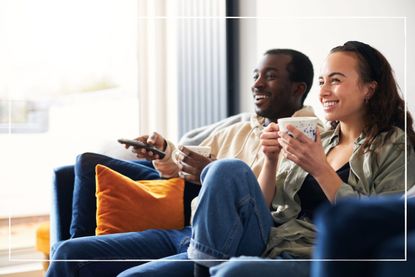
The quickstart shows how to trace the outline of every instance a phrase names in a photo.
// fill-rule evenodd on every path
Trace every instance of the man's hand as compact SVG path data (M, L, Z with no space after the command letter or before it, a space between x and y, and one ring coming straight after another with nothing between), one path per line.
M202 155L190 150L184 146L179 146L180 151L176 158L177 158L179 170L179 176L183 178L187 181L197 184L200 184L200 176L203 169L210 163L216 159L210 157L206 157Z
M135 139L144 143L152 145L164 152L167 145L167 143L165 139L159 134L155 132L154 132L149 136L150 135L145 135L135 138ZM136 154L137 158L142 159L150 160L160 159L159 155L143 148L141 148L133 147L132 151ZM130 146L126 145L126 149Z
M262 148L263 153L264 152L265 156L268 160L274 164L276 164L278 160L279 154L281 150L281 146L278 140L280 136L279 137L278 131L279 133L279 128L278 124L272 122L265 128L260 136L260 141Z

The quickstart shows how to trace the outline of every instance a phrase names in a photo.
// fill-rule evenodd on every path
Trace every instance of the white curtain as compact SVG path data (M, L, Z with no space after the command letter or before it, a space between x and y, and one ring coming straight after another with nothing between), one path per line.
M214 122L226 117L226 108L227 104L226 93L226 12L224 0L139 0L138 11L139 16L138 25L138 58L139 68L138 72L140 112L139 124L141 134L147 134L156 130L169 139L176 140L185 132L191 129Z
M166 17L166 1L162 0L139 0L138 11L139 16L138 25L138 65L139 111L139 122L140 134L148 134L153 131L158 131L167 137L171 137L167 129L169 123L169 109L167 84L167 45L166 20L162 17ZM176 120L170 117L170 121Z

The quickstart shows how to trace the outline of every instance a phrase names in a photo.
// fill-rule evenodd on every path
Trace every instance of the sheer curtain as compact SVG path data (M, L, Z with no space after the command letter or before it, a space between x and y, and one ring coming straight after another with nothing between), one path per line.
M155 130L173 140L177 139L188 130L214 122L226 117L227 102L226 89L226 2L222 0L139 0L138 36L139 90L140 114L139 122L141 134L147 134Z

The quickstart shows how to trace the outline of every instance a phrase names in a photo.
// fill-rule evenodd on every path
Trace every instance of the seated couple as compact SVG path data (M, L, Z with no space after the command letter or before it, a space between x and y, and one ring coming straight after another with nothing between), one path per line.
M389 64L382 54L367 44L353 41L332 49L327 58L320 80L320 100L325 112L325 118L333 124L328 132L317 132L317 139L313 141L291 125L287 127L293 136L280 132L276 119L295 115L310 115L309 108L303 108L303 102L312 85L313 71L309 58L294 50L268 50L254 72L253 96L257 115L248 123L239 123L215 132L201 144L210 145L212 152L219 159L232 157L236 159L214 161L184 149L179 168L171 163L167 168L175 168L169 173L180 174L194 182L200 180L202 185L192 225L180 230L149 230L141 232L75 238L56 245L52 260L79 260L71 262L52 261L46 276L143 276L226 276L251 276L252 272L263 275L310 276L310 262L275 262L275 260L310 258L316 235L316 230L313 221L317 207L347 197L361 197L375 195L402 194L404 190L405 172L405 116L408 123L408 166L413 166L415 138L410 115L404 113L404 102L400 96ZM172 146L157 134L153 137L140 137L167 151L166 158L153 161L156 169L168 164ZM262 257L264 262L250 264L251 271L237 272L244 263L226 262L232 257ZM165 259L146 263L142 261L103 262L113 259ZM415 176L411 171L406 178L411 187L415 182ZM136 152L140 157L157 158L148 153ZM191 261L174 262L168 259Z

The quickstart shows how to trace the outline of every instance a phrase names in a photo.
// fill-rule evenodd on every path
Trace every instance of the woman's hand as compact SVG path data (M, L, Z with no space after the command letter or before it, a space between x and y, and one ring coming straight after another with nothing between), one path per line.
M283 150L283 155L288 159L294 162L310 174L315 177L326 170L328 165L331 168L327 161L321 142L320 133L318 128L316 134L316 141L314 141L292 125L287 125L287 129L292 135L285 132L279 132L280 137L278 140Z
M293 135L291 136L286 133L279 132L280 137L279 141L283 150L283 155L288 159L294 162L315 178L327 197L331 202L335 202L336 193L342 183L342 181L335 171L328 162L321 143L320 133L318 128L316 134L316 141L312 140L303 133L291 125L287 125L287 130Z
M261 135L260 136L260 141L262 148L262 150L264 153L269 162L273 163L277 163L278 161L279 154L281 150L281 146L278 140L280 137L278 133L279 129L279 127L277 123L271 122L263 131Z

